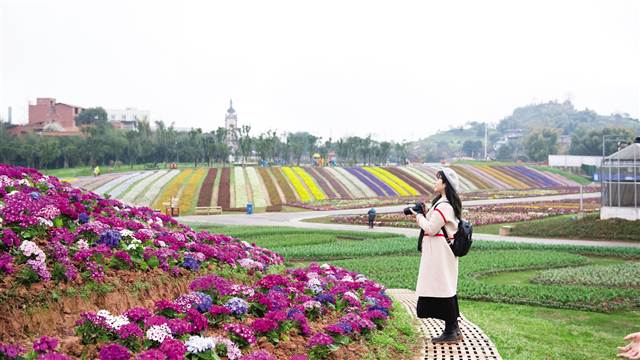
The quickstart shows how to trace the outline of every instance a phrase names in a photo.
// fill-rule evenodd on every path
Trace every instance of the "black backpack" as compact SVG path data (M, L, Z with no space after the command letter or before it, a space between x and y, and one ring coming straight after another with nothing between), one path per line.
M443 225L442 230L446 240L449 244L453 253L457 257L461 257L466 255L469 251L473 241L472 236L473 229L472 224L468 221L463 219L459 219L458 229L454 236L453 242L449 242L449 237L444 226ZM447 200L442 202L448 202Z

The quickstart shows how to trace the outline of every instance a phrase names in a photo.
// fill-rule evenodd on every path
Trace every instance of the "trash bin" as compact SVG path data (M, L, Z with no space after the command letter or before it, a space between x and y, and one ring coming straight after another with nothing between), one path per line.
M246 208L246 213L248 214L252 214L253 212L253 204L251 203L247 203Z

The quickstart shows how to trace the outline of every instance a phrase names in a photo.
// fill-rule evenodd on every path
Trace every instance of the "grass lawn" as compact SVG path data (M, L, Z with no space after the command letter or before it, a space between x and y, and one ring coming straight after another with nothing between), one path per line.
M494 342L503 358L513 360L548 359L578 360L591 359L614 359L616 352L616 347L626 345L622 338L629 333L640 330L640 311L634 310L616 312L607 314L583 311L556 309L543 307L461 300L460 309L463 314L482 329Z
M599 213L587 214L583 219L578 220L575 215L565 215L550 217L543 219L524 222L501 224L496 224L474 227L474 233L498 234L500 227L507 225L512 226L511 235L515 236L534 237L543 237L577 239L611 240L624 241L640 241L640 222L617 219L599 220Z
M624 344L623 337L628 333L640 330L640 289L602 285L589 287L574 285L532 283L531 279L537 274L551 268L574 269L578 274L584 265L605 267L616 264L633 262L640 258L640 249L598 248L485 242L477 241L468 256L461 259L458 293L463 314L482 329L493 340L504 359L606 359L615 357L616 347ZM390 288L414 288L419 257L415 250L415 239L400 237L394 234L315 230L275 227L220 226L194 225L195 228L232 235L285 254L287 266L306 266L310 261L327 262L362 273ZM376 353L391 355L376 358L409 358L408 351L400 355L398 348L411 347L403 331L393 330L390 326L369 345L390 344L395 348L375 349Z

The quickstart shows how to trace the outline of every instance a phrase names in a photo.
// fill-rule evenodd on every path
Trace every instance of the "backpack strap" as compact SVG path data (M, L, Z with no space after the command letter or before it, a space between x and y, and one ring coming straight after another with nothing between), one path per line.
M441 229L445 238L445 239L450 246L452 243L451 239L449 237L447 232L445 228L446 224L446 219L441 211L437 210L437 205L444 202L449 203L449 201L445 201L447 200L439 202L433 206L434 210L434 211L438 211L438 212L442 217L444 219L445 223Z

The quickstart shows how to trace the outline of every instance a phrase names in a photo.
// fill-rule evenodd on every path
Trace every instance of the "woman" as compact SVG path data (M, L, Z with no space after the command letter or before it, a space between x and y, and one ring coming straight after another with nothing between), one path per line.
M444 168L437 172L434 189L436 196L425 215L419 214L412 210L416 217L417 224L424 232L422 243L421 259L416 289L416 293L418 297L417 308L417 317L422 318L437 318L445 321L445 329L441 335L431 339L433 343L456 343L463 338L458 326L459 309L457 299L458 258L453 254L448 241L452 241L457 229L462 210L460 198L457 193L459 183L457 174L451 168ZM442 229L444 227L450 240L446 240Z

